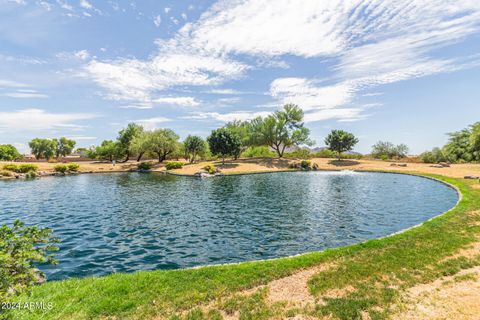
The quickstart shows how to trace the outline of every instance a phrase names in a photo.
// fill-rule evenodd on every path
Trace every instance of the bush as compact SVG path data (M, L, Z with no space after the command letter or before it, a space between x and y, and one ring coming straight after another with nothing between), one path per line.
M169 170L175 169L179 169L183 167L183 163L181 162L169 162L167 163L166 164L166 169Z
M276 157L276 154L272 151L266 146L259 146L257 147L250 147L245 150L242 154L243 157L253 158L254 157L267 157L269 158Z
M138 167L138 170L151 170L151 169L153 165L151 162L141 162L143 163L139 163L137 167Z
M38 269L34 268L34 263L58 264L51 252L59 249L53 244L58 243L58 239L54 238L50 229L34 227L26 227L21 221L16 220L11 228L4 224L0 229L0 301L8 301L11 296L25 292L32 286L41 282L44 276Z
M8 171L17 172L18 170L18 166L15 164L7 164L3 166L3 169Z
M300 167L303 169L307 169L305 170L311 169L311 161L307 160L302 160L300 164Z
M38 171L38 166L31 164L21 164L18 168L16 172L21 173L27 173L31 171L36 172Z
M313 156L313 154L311 154L310 150L302 148L303 149L298 149L292 152L286 153L284 156L284 157L289 158L298 158L305 159L309 158Z
M68 169L67 165L63 164L59 164L55 166L54 169L55 172L65 174L68 170Z
M76 163L69 163L67 166L69 172L78 172L80 167L80 165Z
M0 176L9 177L13 176L13 172L8 170L3 170L1 171L0 172Z
M50 163L57 163L57 160L54 158L50 158L50 160L49 158L47 162Z
M425 152L420 155L420 160L425 163L432 163L447 162L447 159L443 151L439 148L435 148L430 151Z
M212 164L209 164L202 168L210 174L214 174L218 171L216 167Z
M28 179L33 179L37 177L37 173L34 171L30 171L26 173L25 176Z

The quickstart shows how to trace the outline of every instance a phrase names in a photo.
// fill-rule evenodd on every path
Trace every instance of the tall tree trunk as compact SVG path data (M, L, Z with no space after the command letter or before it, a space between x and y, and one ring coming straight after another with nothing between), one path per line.
M139 156L137 158L137 162L139 162L140 161L144 154L144 152L140 152Z
M125 163L129 161L129 159L130 155L128 151L127 150L126 159L121 162L124 163Z

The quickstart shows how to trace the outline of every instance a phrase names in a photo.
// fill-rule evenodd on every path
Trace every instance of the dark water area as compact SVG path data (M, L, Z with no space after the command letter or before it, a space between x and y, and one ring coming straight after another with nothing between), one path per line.
M61 264L55 266L41 266L49 280L156 269L173 269L205 265L274 258L347 245L387 235L418 224L452 208L458 200L457 191L439 182L424 178L405 175L378 173L345 172L297 172L218 177L203 179L150 173L92 174L61 177L47 177L30 181L6 181L0 183L0 223L10 223L18 218L30 225L36 224L53 229L55 234L62 239L57 257Z

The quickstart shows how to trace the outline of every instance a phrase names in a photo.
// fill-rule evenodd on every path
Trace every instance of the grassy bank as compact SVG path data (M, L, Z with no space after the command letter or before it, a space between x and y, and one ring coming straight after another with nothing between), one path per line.
M116 274L104 277L50 282L35 288L30 296L21 296L21 301L43 301L53 303L53 310L17 311L13 314L15 319L88 319L96 318L131 319L165 318L218 319L226 315L234 315L243 319L258 319L290 317L301 314L319 317L331 315L335 318L346 319L360 318L361 314L369 314L372 319L386 318L399 301L402 292L419 283L425 283L446 275L451 275L480 264L480 256L452 256L459 250L469 244L476 242L480 233L480 190L472 187L476 182L434 175L429 176L456 185L463 195L462 200L455 209L418 227L390 237L341 248L289 258L224 266L215 266L184 270L140 272L131 274ZM260 288L246 294L238 292L263 285L296 272L317 265L331 266L309 278L308 285L311 294L317 298L317 302L306 306L291 306L285 303L273 303L267 299L268 288Z

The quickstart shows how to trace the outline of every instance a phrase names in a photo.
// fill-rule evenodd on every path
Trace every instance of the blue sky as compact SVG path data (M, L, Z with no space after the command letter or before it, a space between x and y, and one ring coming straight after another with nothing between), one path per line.
M11 143L26 152L26 142L35 137L70 137L77 140L79 146L89 146L115 137L118 130L134 120L149 129L167 127L176 130L182 138L189 134L208 135L210 131L233 119L244 120L269 113L291 101L304 109L306 124L320 147L331 128L344 129L359 135L358 151L367 153L377 140L386 140L409 145L412 154L445 144L447 132L458 130L480 119L480 0L412 1L378 0L313 1L236 1L186 1L0 0L0 143Z

